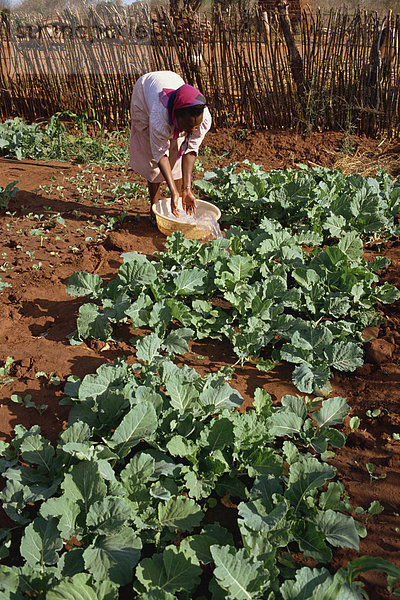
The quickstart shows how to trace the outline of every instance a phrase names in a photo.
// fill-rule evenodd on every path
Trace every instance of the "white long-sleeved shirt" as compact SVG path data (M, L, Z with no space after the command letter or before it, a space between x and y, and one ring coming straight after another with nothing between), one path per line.
M148 120L149 127L150 145L152 157L157 163L165 155L169 153L170 142L173 138L175 126L169 124L168 109L161 103L159 95L163 88L170 89L177 89L185 83L179 75L170 71L159 71L145 74L138 79L133 90L131 110L136 107L135 113L137 118L139 108L144 121ZM203 113L203 120L200 126L190 137L188 147L186 152L193 152L197 154L202 141L205 135L211 126L212 119L209 111L206 106ZM180 132L178 139L178 145L182 142L185 136L185 132Z

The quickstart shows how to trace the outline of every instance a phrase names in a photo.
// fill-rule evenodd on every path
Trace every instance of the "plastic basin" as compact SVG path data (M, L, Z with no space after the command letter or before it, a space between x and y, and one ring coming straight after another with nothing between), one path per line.
M177 219L171 212L171 203L170 198L163 198L153 205L152 209L155 215L158 228L163 234L167 236L176 231L181 231L187 239L195 239L199 240L203 239L209 230L201 226L203 217L206 220L211 217L218 221L221 216L221 212L219 208L213 204L206 201L200 200L196 201L196 215L187 215L182 206L181 198L179 199L178 204L179 215Z

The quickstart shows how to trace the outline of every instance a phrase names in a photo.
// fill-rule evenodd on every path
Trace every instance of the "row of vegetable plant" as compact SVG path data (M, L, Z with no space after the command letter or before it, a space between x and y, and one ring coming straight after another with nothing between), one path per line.
M392 235L396 231L393 220L397 192L387 179L387 222L377 229L342 227L336 244L324 234L333 233L313 217L295 226L290 217L283 225L260 212L251 231L232 226L225 238L204 245L175 234L168 239L167 249L150 260L137 253L127 253L116 277L104 287L100 276L80 272L71 277L67 290L74 296L87 295L94 301L81 306L73 344L89 337L112 338L116 323L149 328L153 332L135 342L137 364L130 366L122 360L105 365L83 379L69 378L63 403L71 404L68 427L61 434L56 449L42 436L37 426L27 430L18 424L11 444L1 443L0 469L7 483L0 498L14 526L0 533L0 599L105 600L127 597L149 600L230 599L235 600L362 599L364 586L354 578L366 569L379 568L389 576L391 584L400 576L400 569L379 558L360 557L332 575L327 568L335 546L356 549L366 529L352 518L354 511L343 485L335 479L335 469L328 462L333 450L343 447L346 439L338 427L350 410L344 398L285 396L275 407L265 389L256 389L252 408L240 415L241 396L228 383L232 368L202 377L191 368L175 366L174 355L187 353L189 339L227 336L240 360L256 359L259 369L267 369L283 358L295 364L293 380L301 392L326 392L331 368L353 370L362 363L361 330L379 318L373 307L378 302L393 302L400 297L398 290L388 284L380 285L377 273L389 263L383 256L370 263L364 261L362 235ZM218 512L225 497L233 499L228 531L219 523ZM305 560L313 561L314 568L304 566ZM365 507L373 515L377 506Z
M95 111L84 111L80 116L70 111L58 112L51 117L49 121L29 124L19 117L7 120L0 124L0 156L21 160L27 158L45 160L55 159L65 161L84 163L109 164L118 164L125 165L128 161L129 129L112 132L106 130L96 117Z
M197 339L227 337L240 361L256 360L258 368L268 370L282 360L295 364L292 381L302 393L329 392L329 380L332 369L348 372L363 364L362 333L364 328L379 321L381 317L373 308L376 303L391 303L400 298L399 290L388 283L379 286L378 272L389 264L389 260L378 256L372 263L363 259L363 242L354 231L346 233L337 244L324 248L305 249L305 245L314 245L316 235L309 232L293 235L276 221L264 219L258 227L247 231L234 226L227 231L225 238L213 241L208 245L185 239L179 231L168 237L167 252L157 253L155 262L135 252L126 254L116 277L103 287L101 276L80 272L71 276L67 290L73 297L86 295L94 301L80 306L75 342L89 337L108 339L114 336L114 325L129 322L134 330L139 327L150 327L168 345L178 336Z
M224 223L248 227L258 225L264 217L275 219L294 233L312 232L320 235L321 242L328 243L333 239L342 237L346 232L355 231L366 241L399 235L399 227L395 220L400 204L400 184L383 171L379 171L376 178L362 176L358 174L345 175L339 170L317 167L310 168L299 164L297 169L263 171L263 167L244 160L244 168L238 169L238 163L234 163L222 168L217 168L205 173L203 179L194 183L205 197L219 206L223 214L222 218Z
M144 337L137 345L138 362L131 366L122 360L104 365L81 380L71 377L65 388L65 403L72 404L68 426L61 434L56 450L41 434L38 425L28 430L18 424L11 444L1 442L1 469L7 484L0 495L4 509L16 525L2 532L1 558L11 553L14 566L0 566L0 599L33 598L51 600L113 600L123 591L140 600L168 600L200 597L283 600L321 598L362 599L362 584L353 581L357 573L372 566L367 556L357 559L333 576L325 566L332 558L332 547L358 548L359 538L366 530L349 515L354 511L342 484L334 480L335 470L324 457L328 444L339 449L345 442L345 435L336 429L350 409L345 400L284 396L280 406L273 406L269 394L259 387L255 393L253 408L242 415L237 410L243 398L226 382L230 370L202 377L191 368L177 367L153 336ZM238 504L228 531L218 523L214 506L229 493ZM373 566L396 578L400 571L385 561L377 559ZM313 559L318 568L309 568L294 560L294 553Z

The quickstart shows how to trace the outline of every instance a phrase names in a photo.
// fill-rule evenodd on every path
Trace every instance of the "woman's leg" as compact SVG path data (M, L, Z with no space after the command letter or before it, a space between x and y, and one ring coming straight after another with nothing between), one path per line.
M160 190L161 182L148 182L148 188L150 203L151 205L158 201L160 198ZM177 179L179 180L175 180L175 184L179 193L181 193L182 183L182 179Z
M159 182L148 182L148 188L150 203L151 206L160 199L160 189L161 183Z
M156 223L156 217L152 210L152 205L158 201L160 197L160 189L161 183L159 182L152 182L148 181L148 188L150 203L150 212L149 217L151 224L155 225Z

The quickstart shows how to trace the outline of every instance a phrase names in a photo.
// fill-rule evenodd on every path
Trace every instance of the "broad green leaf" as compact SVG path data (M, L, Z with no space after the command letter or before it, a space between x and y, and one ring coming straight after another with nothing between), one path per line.
M60 559L57 564L57 568L63 577L72 577L77 574L83 573L85 569L84 570L84 565L83 556L84 548L80 547L75 547L62 554Z
M335 474L335 469L331 466L320 462L315 458L303 458L303 459L291 465L289 472L289 484L284 496L289 499L293 506L297 509L300 503L303 499L310 491L323 485L327 479L333 478Z
M134 392L134 398L132 393L130 399L136 403L151 402L156 410L157 416L161 413L163 406L163 397L151 387L145 386L139 386Z
M205 448L210 453L216 450L221 449L228 445L233 443L234 439L233 430L233 423L228 418L224 418L213 419L209 427L205 427L200 434L200 439L201 443Z
M78 421L72 424L74 425L68 427L67 429L60 434L60 440L65 444L73 442L76 443L85 443L89 441L90 437L90 428L88 424L83 422Z
M48 519L51 517L59 517L60 519L57 527L63 539L67 540L76 534L76 520L81 511L81 508L79 504L71 499L65 494L61 495L63 496L51 498L41 505L40 514L43 518Z
M256 388L254 392L254 397L253 406L258 414L270 414L270 408L272 404L272 399L269 393L262 388Z
M110 392L110 388L113 389L121 385L127 374L127 364L116 367L110 364L103 364L97 370L95 374L86 375L82 381L78 392L79 400L89 402L105 394Z
M338 246L351 260L356 260L362 257L364 249L363 247L363 243L357 232L352 231L345 234L340 240Z
M194 330L187 328L183 328L171 332L165 339L162 344L162 347L170 353L179 354L186 354L189 350L188 341L193 338Z
M187 547L195 554L198 562L197 563L208 564L214 561L213 560L210 549L212 545L223 545L227 543L233 546L234 542L232 535L228 530L216 523L214 524L206 525L200 534L187 537L181 542L180 547L184 553Z
M240 407L243 401L242 397L238 391L233 389L228 383L225 383L221 386L216 387L218 388L209 387L200 394L199 400L203 406L211 406L218 410L228 409Z
M176 600L176 596L160 588L152 588L147 592L142 593L135 597L138 600Z
M35 568L42 568L46 565L56 564L58 558L58 552L63 548L63 541L60 536L57 527L57 518L45 519L39 516L31 524L26 527L21 542L20 551L27 564Z
M131 508L123 498L108 496L102 500L91 505L87 517L86 522L87 526L94 528L96 534L103 534L105 535L117 532L130 518L131 512Z
M315 389L322 388L328 383L330 372L328 367L321 367L315 368L307 363L299 364L293 371L292 380L295 386L303 393L312 393Z
M159 521L162 526L177 529L181 529L185 531L190 531L199 525L203 517L203 513L199 505L192 499L186 498L182 496L172 498L165 503L160 503L158 506L158 515Z
M83 271L84 272L75 272L70 276L66 290L71 296L86 296L97 298L101 293L101 288L102 280L100 276L96 274L93 275Z
M137 286L144 286L151 285L157 278L157 272L155 267L145 256L143 261L143 255L139 255L133 256L133 252L127 261L123 263L118 272L118 277L117 279L120 284L129 288L133 289Z
M335 547L342 547L359 549L359 537L355 525L354 518L343 515L343 514L329 509L325 511L319 511L315 518L315 522L319 530L324 533L328 542Z
M269 502L265 502L261 499L246 503L240 503L238 507L239 516L243 520L238 522L240 525L244 524L246 528L250 529L257 532L267 532L276 528L282 521L287 513L288 507L286 503L282 502L276 506L269 512Z
M114 535L102 536L98 536L90 546L85 549L83 555L85 567L93 576L98 581L109 579L113 582L120 585L124 585L128 583L132 580L133 570L140 558L140 553L142 546L141 540L137 537L133 530L129 528L125 528Z
M325 350L330 366L341 371L353 371L358 367L363 365L363 350L355 344L351 342L338 342L329 347Z
M247 488L241 479L237 476L231 476L226 472L217 482L215 486L215 491L218 496L223 497L228 493L231 497L236 497L242 500L246 500L248 496Z
M219 546L215 545L210 548L215 565L214 574L221 588L228 592L228 597L237 600L249 600L259 597L262 590L268 584L269 575L264 569L261 563L253 561L249 558L245 549L237 550L231 546Z
M79 308L79 316L77 322L77 328L80 336L85 339L91 337L97 339L105 340L109 339L112 334L112 326L109 319L114 315L113 311L109 309L103 311L100 307L92 303L86 303Z
M291 344L304 350L315 351L330 345L332 343L333 337L329 328L321 324L315 327L312 323L303 322L293 333L291 340Z
M292 533L305 557L310 557L314 559L318 562L322 562L326 563L329 562L332 557L332 553L328 546L325 543L324 539L325 537L323 533L319 531L313 523L299 520L292 526Z
M172 438L168 441L167 446L168 452L174 456L184 457L193 456L199 451L198 445L193 441L182 436L172 436Z
M299 417L299 416L292 412L283 411L273 414L268 420L270 425L269 432L271 436L287 436L291 437L294 435L299 435L301 431L303 423L303 418Z
M400 290L386 281L382 286L378 286L373 289L373 296L379 301L385 304L391 304L399 300L400 296Z
M340 482L337 481L329 483L326 491L321 494L319 502L319 506L324 510L332 509L345 511L352 512L353 508L352 506L346 498L344 485ZM344 500L341 500L342 496L344 496Z
M46 593L46 600L102 600L98 595L97 591L89 582L90 576L87 574L81 573L70 578L66 578L53 588Z
M213 489L213 481L212 474L208 479L204 478L200 478L192 471L188 471L184 476L185 485L188 491L188 495L192 498L199 500L203 498L207 498L212 493Z
M282 457L270 447L260 447L253 450L242 452L242 463L247 466L249 477L255 477L265 474L270 474L280 476L282 472Z
M304 567L296 571L295 580L285 581L281 586L280 591L284 600L309 600L313 599L313 591L318 585L331 580L331 576L328 570L324 568L320 569L311 569L307 567Z
M146 439L156 431L158 422L156 413L153 404L146 402L145 403L136 405L127 413L116 429L111 438L112 446L121 458L127 455L133 447L139 443L142 439Z
M0 596L1 600L6 600L13 597L11 594L17 592L19 584L19 576L17 571L15 567L11 567L3 565L0 565Z
M136 576L141 584L149 591L153 588L158 588L166 592L174 593L183 590L187 592L192 592L199 584L201 572L201 568L187 559L183 552L174 546L168 546L162 554L155 554L150 558L146 558L141 561L136 570Z
M342 215L337 215L331 214L326 220L324 225L324 229L328 230L332 237L340 237L343 233L343 232L347 225L346 220Z
M129 492L134 493L138 485L142 485L147 483L153 474L155 469L155 461L153 457L145 453L137 453L120 473L121 480L124 486Z
M153 305L152 304L149 320L149 326L160 336L164 336L165 331L168 325L172 319L172 315L171 310L164 300Z
M184 381L183 378L168 378L166 382L166 390L171 399L170 402L172 407L182 412L192 408L198 400L199 393L193 383L188 381Z
M310 439L310 444L316 451L322 455L327 449L328 445L330 445L334 448L342 448L345 444L346 440L346 436L341 432L333 428L324 428L318 432L318 434Z
M295 396L289 395L284 395L281 399L281 403L284 408L289 412L294 413L300 417L304 421L307 416L307 410L305 402L303 398Z
M183 270L177 274L178 275L174 278L175 294L178 295L187 296L187 295L199 293L204 291L204 281L207 275L206 271L198 268L194 268L190 270Z
M99 468L97 463L84 461L73 466L70 472L66 474L63 482L61 485L66 496L70 501L81 503L84 513L87 514L90 505L103 499L106 495L107 491L107 487L100 475Z
M54 449L48 440L39 435L31 435L26 437L25 438L20 447L23 461L33 464L37 464L41 472L45 472L49 473L53 467L54 455L55 454Z
M153 302L150 296L144 294L140 294L136 301L132 303L130 307L125 311L125 315L131 319L133 329L147 325L149 320L149 314L151 309L153 305Z
M310 268L297 268L292 271L292 275L296 282L307 289L311 289L313 285L319 282L320 277L316 271Z
M345 399L340 397L335 397L323 401L321 409L318 411L314 411L312 415L320 428L331 427L338 424L342 424L344 417L350 412L350 406L347 404Z
M248 279L252 274L256 265L254 259L249 256L231 256L227 262L227 267L233 274L236 282L240 282Z
M160 356L159 352L161 345L162 341L157 334L153 333L140 339L137 343L136 347L137 351L136 356L138 360L141 360L149 364L151 364L156 357Z

